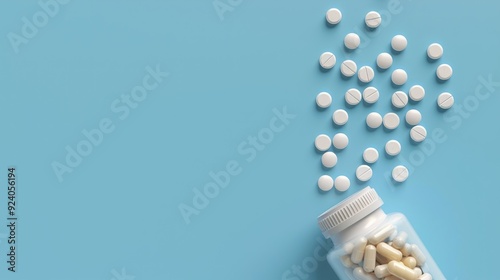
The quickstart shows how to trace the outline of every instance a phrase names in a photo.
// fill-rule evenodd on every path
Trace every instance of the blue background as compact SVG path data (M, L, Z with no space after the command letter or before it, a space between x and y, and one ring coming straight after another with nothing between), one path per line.
M16 165L18 177L18 273L6 271L6 226L0 227L0 279L118 279L123 272L137 279L281 279L293 265L301 266L321 243L315 217L328 208L367 185L354 181L355 168L361 163L361 151L372 145L382 154L369 185L375 187L384 200L386 212L402 212L408 217L448 279L494 279L497 249L488 242L499 235L497 173L500 135L498 125L498 84L485 101L473 96L482 79L500 81L500 48L498 2L492 0L461 4L455 1L403 0L391 14L387 0L317 1L232 1L233 7L219 18L212 1L92 1L73 1L60 7L60 11L16 52L7 38L10 31L20 35L24 17L31 19L41 8L36 1L1 1L0 6L0 85L0 125L2 132L0 163L4 185L0 194L0 219L6 221L6 167ZM351 87L364 88L356 79L343 80L339 73L340 62L350 57L360 65L374 66L377 54L390 51L390 37L403 33L408 39L408 49L394 57L394 67L407 70L409 78L405 91L413 84L422 84L428 93L423 101L396 112L402 117L409 107L420 109L428 132L441 128L447 141L437 144L431 136L420 146L409 143L409 130L403 123L393 132L367 130L363 120L370 111L392 112L389 99L394 89L390 83L390 71L376 71L373 83L381 92L380 101L370 108L362 104L348 110L351 119L342 129L332 126L331 115L336 108L345 108L343 93ZM54 172L52 162L65 163L66 146L74 147L85 138L81 131L95 129L103 118L111 119L116 128L60 182ZM182 204L192 205L193 193L213 181L208 173L222 171L231 160L237 161L242 171L186 225L178 207ZM111 103L141 84L148 65L171 74L122 121L111 109ZM319 133L335 134L339 130L351 137L348 149L338 153L340 163L331 170L323 170L312 142ZM237 147L268 128L276 110L284 109L296 117L251 159ZM347 193L320 192L315 184L321 174L347 175L352 183ZM388 179L388 172L403 161L413 162L412 174L405 183L396 185ZM364 30L364 15L372 9L384 13L384 24L375 33ZM449 91L455 95L455 109L440 113L435 104L438 93ZM317 60L324 50L336 53L338 64L329 72L320 71ZM346 53L341 42L348 32L359 32L363 43L357 51ZM382 148L388 139L397 139L404 145L401 155L393 159L385 158ZM433 41L443 44L445 55L436 63L427 62L425 50ZM434 72L439 63L450 63L455 71L451 80L438 84ZM338 279L324 260L306 279ZM328 8L339 7L345 17L337 27L328 27L324 17ZM316 109L315 96L320 91L329 91L335 100L329 109L321 111ZM454 111L462 105L466 113ZM482 85L481 93L490 92Z

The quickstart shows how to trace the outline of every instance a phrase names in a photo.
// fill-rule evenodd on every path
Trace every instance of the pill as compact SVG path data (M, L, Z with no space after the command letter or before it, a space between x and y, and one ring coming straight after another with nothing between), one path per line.
M407 46L407 39L402 35L397 35L393 37L391 41L391 46L395 51L400 52L404 50Z
M319 61L322 68L326 69L330 69L334 67L336 63L336 58L334 54L330 52L325 52L320 56L320 60Z
M396 229L391 235L389 238L389 240L391 240L390 242L389 242L392 247L392 241L398 234L398 232Z
M377 280L377 278L375 276L375 275L365 272L362 267L358 267L353 270L353 275L356 280Z
M409 174L408 170L405 166L399 165L393 169L392 174L393 179L397 182L401 182L399 183L406 181L409 176Z
M363 158L365 162L370 164L374 163L378 160L379 156L379 155L378 151L374 148L370 148L372 147L365 149L365 151L363 153Z
M332 98L330 94L326 92L321 92L317 95L316 99L316 103L318 107L323 108L327 108L331 105L332 101Z
M381 126L383 120L381 115L379 113L375 112L372 112L367 115L366 122L367 126L373 129L380 127L380 124Z
M327 152L322 155L321 161L324 167L329 168L330 168L334 167L337 163L337 157L335 153L331 152Z
M442 64L440 65L439 65L436 72L437 76L439 79L444 81L450 79L453 73L453 71L451 66L447 64Z
M371 104L372 104L378 101L379 97L379 92L377 88L373 87L367 87L363 92L363 99L366 103Z
M419 125L417 125L410 130L410 136L413 141L417 142L421 142L425 140L427 135L427 131L426 130L423 126Z
M408 235L406 232L402 231L393 239L393 243L392 246L397 249L401 249L405 246L407 239Z
M365 17L365 22L368 27L372 28L376 28L381 25L382 20L381 16L378 12L374 11L371 11L367 13Z
M353 105L354 106L360 103L361 99L361 95L360 91L354 88L350 88L345 94L345 100L349 105Z
M365 248L363 264L363 268L365 272L373 272L375 268L376 264L376 247L372 245L367 245Z
M391 100L394 107L399 108L404 108L408 103L408 98L407 94L402 91L395 91L397 92L393 93Z
M387 113L383 118L383 124L385 128L392 130L398 127L400 122L400 120L397 114L390 112L392 113Z
M441 58L443 54L443 48L440 44L436 43L434 43L430 45L429 46L427 49L427 54L429 58L435 60Z
M416 259L412 257L404 257L402 260L403 264L409 268L413 269L414 268L416 267Z
M402 252L403 256L409 256L411 253L411 244L407 243L399 250Z
M341 73L346 77L351 77L355 75L357 71L357 66L355 62L351 60L345 60L341 65Z
M374 270L374 272L375 276L379 278L383 278L390 275L390 274L387 269L387 264L382 264L384 265L377 265Z
M377 254L376 259L377 263L382 264L386 264L390 261L385 257L383 256L378 253Z
M400 86L406 83L408 77L406 71L402 69L398 69L394 70L391 76L391 79L394 84Z
M348 114L345 110L341 109L339 109L334 112L332 117L333 121L336 125L343 125L347 123L348 119Z
M454 99L453 95L447 92L446 92L439 94L437 101L439 107L443 109L448 109L452 107L454 103Z
M348 190L350 186L350 180L345 176L338 176L335 180L335 187L338 191L343 192ZM354 248L353 250L353 255L354 253Z
M340 258L341 262L345 267L349 268L355 266L355 265L351 260L351 259L349 255L345 255Z
M385 148L386 153L391 156L395 156L399 154L401 151L401 144L396 140L391 140L386 143Z
M396 261L390 261L388 265L388 271L393 275L400 278L400 279L409 280L417 280L417 275L413 270L413 269L406 267L402 262Z
M419 280L431 280L433 279L431 275L432 274L426 273L422 274L418 279Z
M328 191L332 189L334 185L334 182L332 178L328 175L322 175L318 180L318 187L323 191Z
M424 98L425 94L425 90L422 86L418 85L414 85L416 86L412 86L409 91L409 97L414 101L420 101Z
M379 254L391 261L400 261L402 258L402 253L388 244L384 242L379 242L376 247Z
M348 146L349 140L346 134L342 133L338 133L336 134L335 134L332 140L333 146L337 149L341 150L346 148Z
M388 276L383 279L386 280L401 280L401 279L395 276L391 275Z
M365 237L361 237L355 243L351 256L351 261L354 263L359 264L363 259L364 255L364 251L367 244L367 240Z
M411 247L411 256L413 256L416 260L418 266L422 266L426 261L426 258L424 254L421 250L416 244L412 244Z
M376 245L388 238L396 229L392 224L391 224L385 226L371 235L368 239L368 241L372 244Z
M345 36L344 41L345 47L351 50L355 50L359 46L360 42L360 37L355 33L350 33Z
M331 8L333 9L329 9L326 14L326 18L327 22L333 25L339 24L342 18L342 14L340 10L336 8Z
M315 140L315 147L320 151L324 151L328 150L331 146L332 145L332 141L329 136L328 136L324 134L320 134L322 135L318 135Z
M352 253L354 246L355 245L351 242L349 242L345 244L342 249L345 254L350 255Z
M371 179L373 172L371 168L367 165L360 165L356 170L356 175L357 179L363 182L365 182Z
M377 66L382 69L387 69L391 67L393 62L393 58L392 57L389 53L382 53L377 56Z
M408 124L409 125L413 126L419 124L422 118L421 114L418 110L414 109L410 109L406 114L405 119Z
M417 277L423 276L422 275L423 273L421 269L422 268L416 267L413 269L417 275Z
M369 66L363 66L359 69L358 73L358 77L360 81L364 83L368 83L372 81L374 77L374 70Z

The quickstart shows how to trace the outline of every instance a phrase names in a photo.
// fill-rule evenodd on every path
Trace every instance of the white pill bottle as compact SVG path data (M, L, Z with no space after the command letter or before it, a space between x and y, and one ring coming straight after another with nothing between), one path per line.
M386 214L381 208L383 201L372 187L367 187L362 190L350 196L318 217L318 223L325 237L331 239L334 245L333 249L327 254L327 260L341 280L439 280L447 280L434 261L410 223L402 213L394 213Z

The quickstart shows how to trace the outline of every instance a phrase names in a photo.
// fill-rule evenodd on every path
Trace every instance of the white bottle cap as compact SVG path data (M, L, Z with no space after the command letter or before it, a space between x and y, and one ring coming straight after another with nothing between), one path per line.
M350 196L325 212L318 217L318 223L323 235L327 238L347 228L370 214L382 206L383 202L374 189L370 187L366 187L360 191Z

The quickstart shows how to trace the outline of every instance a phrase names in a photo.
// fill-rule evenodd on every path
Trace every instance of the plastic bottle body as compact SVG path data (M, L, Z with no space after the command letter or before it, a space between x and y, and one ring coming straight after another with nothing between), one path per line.
M327 255L327 260L336 273L340 280L376 280L380 279L419 280L447 280L444 276L407 218L402 213L394 213L386 214L381 208L383 202L374 189L368 187L347 198L318 217L318 224L326 238L330 238L335 246Z
M364 268L364 251L360 263L354 263L353 255L356 251L356 245L366 239L366 245L361 249L365 250L367 245L374 245L377 249L376 263L375 267L388 264L391 260L381 255L379 251L380 243L384 243L395 249L402 255L400 260L398 256L394 260L400 262L406 257L414 258L416 253L422 262L414 267L420 268L422 272L430 274L434 280L444 280L445 278L408 220L402 213L393 213L386 215L382 212L373 213L351 226L353 228L363 229L353 231L339 239L332 238L334 242L334 248L328 253L327 259L330 265L335 271L341 280L363 280L363 278L356 278L354 274L356 267L361 267L366 275L366 279L382 279L385 277L377 277L374 270L367 272ZM412 252L411 248L416 248L420 252ZM378 215L378 217L371 217L370 215ZM360 275L359 268L356 274Z

